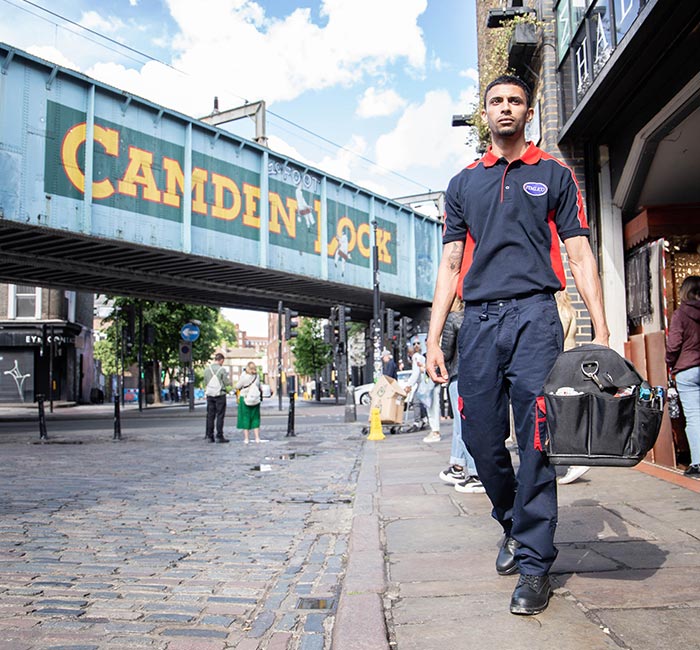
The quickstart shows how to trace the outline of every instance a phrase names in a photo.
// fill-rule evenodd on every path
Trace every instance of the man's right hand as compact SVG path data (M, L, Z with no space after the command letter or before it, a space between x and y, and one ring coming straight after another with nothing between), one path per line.
M435 382L441 384L448 384L449 378L442 351L439 345L428 342L427 345L426 366L429 377Z

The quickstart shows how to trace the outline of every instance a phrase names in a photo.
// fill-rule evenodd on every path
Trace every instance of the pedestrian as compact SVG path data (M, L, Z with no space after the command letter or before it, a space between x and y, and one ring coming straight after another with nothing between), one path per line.
M427 410L424 404L418 399L414 393L411 402L413 410L414 420L413 424L409 427L408 432L413 432L422 430L428 423ZM425 364L425 358L422 353L422 347L420 341L415 341L409 348L409 353L411 356L411 371L413 374L413 369L421 363ZM412 373L409 377L409 383L412 376ZM406 394L410 394L408 390Z
M549 571L558 553L553 543L557 519L556 473L543 452L534 446L535 401L564 343L554 293L566 284L559 240L563 240L576 286L589 312L595 332L593 343L607 345L609 339L596 263L588 239L589 232L581 196L572 170L525 139L524 129L533 116L530 88L520 78L504 74L486 87L482 115L491 133L491 144L482 158L466 167L450 181L446 194L443 252L438 271L427 344L427 370L435 382L446 383L449 378L439 340L455 293L465 300L464 320L459 340L459 391L462 434L493 507L492 513L505 533L495 564L499 575L521 574L510 603L511 614L537 615L547 607L551 593ZM516 477L504 434L508 429L508 398L512 404L520 464Z
M571 349L576 346L577 315L568 293L565 289L557 292L555 295L559 317L561 321L564 337L563 347L564 351ZM558 479L558 484L563 485L573 483L583 476L591 467L579 465L581 466L572 465L568 467L565 475Z
M428 422L431 431L423 438L423 442L432 443L441 441L440 426L440 385L435 383L426 372L426 358L422 355L420 342L415 342L412 363L412 368L405 391L408 396L415 385L414 400L414 406L416 401L426 409Z
M236 384L236 388L239 392L237 418L237 428L243 430L244 438L244 444L249 444L249 432L253 431L255 443L260 443L259 433L260 421L260 406L262 397L260 387L260 381L255 363L251 361L247 365L244 371Z
M460 328L464 319L463 301L457 296L447 317L441 340L441 348L449 376L448 389L448 395L453 415L453 427L450 465L439 474L440 479L448 483L453 484L456 491L464 493L481 493L486 492L478 476L474 460L467 450L462 437L461 418L458 406L458 378L459 356L457 342Z
M383 366L382 370L383 374L397 380L398 374L398 369L395 361L394 361L392 353L388 349L384 348L381 352L381 357Z
M691 462L688 468L684 471L684 475L700 478L700 276L690 275L682 282L679 294L681 303L672 315L666 348L666 362L674 378L686 422L686 433L691 455Z
M207 366L204 373L205 393L207 401L206 430L205 437L208 442L215 443L214 428L216 423L216 442L221 443L230 442L224 436L223 430L226 407L226 399L227 391L231 385L227 371L223 368L224 354L218 353L214 355L214 361Z

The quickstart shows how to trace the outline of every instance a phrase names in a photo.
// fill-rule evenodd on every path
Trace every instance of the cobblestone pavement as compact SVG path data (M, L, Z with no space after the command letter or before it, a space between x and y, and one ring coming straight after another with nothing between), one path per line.
M36 444L37 440L5 423L0 431L0 452L2 456L0 515L0 647L15 650L118 650L143 648L169 650L328 650L346 558L355 488L363 439L358 424L299 425L296 438L285 437L286 426L262 424L263 444L206 444L203 438L203 415L191 416L150 417L148 422L128 423L123 442L115 443L104 433L87 429L53 439L53 444Z

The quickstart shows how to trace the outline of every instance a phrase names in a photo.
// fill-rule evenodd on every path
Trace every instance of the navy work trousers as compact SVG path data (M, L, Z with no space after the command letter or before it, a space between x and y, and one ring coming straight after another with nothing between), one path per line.
M478 474L493 505L493 516L508 534L521 543L516 555L521 573L535 575L547 574L557 555L553 540L557 521L556 474L543 453L534 449L535 400L542 392L544 381L562 348L563 333L553 294L539 294L521 299L498 300L481 304L466 304L464 321L459 334L459 394L461 399L462 435L470 454L474 457ZM509 400L512 405L519 456L519 468L516 476L505 442L509 435Z

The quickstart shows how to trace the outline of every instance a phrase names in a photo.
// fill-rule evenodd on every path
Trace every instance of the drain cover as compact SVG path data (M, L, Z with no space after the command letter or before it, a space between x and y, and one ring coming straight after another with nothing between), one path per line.
M299 599L296 608L299 609L332 609L334 602L333 598L320 598L304 597Z

